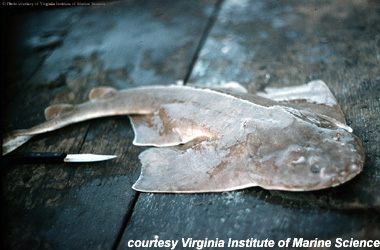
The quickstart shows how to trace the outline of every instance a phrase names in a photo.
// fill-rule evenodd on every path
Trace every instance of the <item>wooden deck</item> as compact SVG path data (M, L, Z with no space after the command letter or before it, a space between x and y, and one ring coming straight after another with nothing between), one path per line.
M239 240L254 239L277 241L289 238L322 239L334 241L338 238L380 240L380 2L375 0L329 1L251 1L247 0L153 1L108 1L104 6L28 7L3 6L3 10L2 81L2 111L3 131L30 127L44 121L43 111L47 106L57 103L79 103L85 101L91 88L98 86L110 86L121 89L144 85L186 83L194 83L212 86L229 81L236 81L243 84L252 92L268 86L286 86L302 84L314 79L323 79L335 95L356 135L362 140L366 154L365 169L358 177L341 186L321 191L293 193L251 188L242 191L213 194L155 194L134 192L131 187L141 173L138 155L144 148L132 146L133 132L128 117L114 117L84 122L36 137L17 151L62 151L74 153L117 154L117 159L99 163L14 166L2 166L2 199L3 249L127 249L129 240L180 240L175 249L197 249L182 246L181 239Z

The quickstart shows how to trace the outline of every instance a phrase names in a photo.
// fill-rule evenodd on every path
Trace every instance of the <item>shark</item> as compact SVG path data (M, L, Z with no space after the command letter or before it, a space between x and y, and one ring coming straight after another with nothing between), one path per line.
M315 80L308 83L296 86L277 88L269 88L257 93L248 93L245 88L237 83L229 84L216 88L171 85L167 86L148 86L119 90L109 87L97 87L90 92L89 101L77 105L65 104L50 105L45 111L46 121L31 128L12 131L4 136L2 148L4 155L16 149L36 135L56 130L68 125L95 118L122 115L129 115L135 135L133 145L150 147L139 155L141 166L140 176L132 188L141 192L168 193L196 193L232 191L257 186L268 190L309 191L334 187L350 180L362 171L365 160L365 156L360 139L353 134L352 128L346 124L345 117L337 101L326 84L321 80Z

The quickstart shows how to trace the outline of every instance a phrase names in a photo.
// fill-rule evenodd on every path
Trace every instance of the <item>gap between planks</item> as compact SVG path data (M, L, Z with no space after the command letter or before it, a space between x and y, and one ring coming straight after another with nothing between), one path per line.
M214 7L211 15L208 20L205 28L199 41L194 54L192 58L186 75L184 79L184 84L185 86L190 77L201 50L207 39L220 11L223 0L217 0L217 1ZM133 199L130 208L127 212L123 220L122 226L112 247L112 250L117 250L120 244L121 240L134 212L134 209L140 195L140 192L136 192L136 194Z
M195 64L198 59L200 52L204 45L217 18L220 11L223 0L217 0L211 15L208 21L207 22L204 32L203 32L190 63L187 73L184 79L184 85L186 85L192 73Z

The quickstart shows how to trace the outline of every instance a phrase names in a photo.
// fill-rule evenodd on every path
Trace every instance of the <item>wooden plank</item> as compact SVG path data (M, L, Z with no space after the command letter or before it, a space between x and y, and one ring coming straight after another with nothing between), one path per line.
M349 4L343 3L323 3L311 1L307 4L299 3L256 2L246 8L227 1L219 18L220 22L215 26L195 67L190 81L201 83L214 84L232 80L244 83L251 92L263 89L268 86L275 87L301 84L316 79L321 79L326 82L336 97L346 116L347 122L353 129L355 134L363 141L367 162L362 173L353 181L345 185L320 193L325 199L329 199L339 207L362 207L380 206L380 178L379 174L380 138L378 128L380 124L379 114L379 57L372 49L378 48L378 13L375 11L378 5L373 2L361 1ZM226 66L214 68L218 64ZM371 183L370 188L366 183Z
M4 180L4 187L8 225L8 238L10 246L16 249L31 245L32 248L47 247L67 249L67 248L96 247L111 248L123 224L123 219L133 202L136 193L131 190L131 184L138 178L137 164L135 160L129 160L129 154L132 159L137 158L138 150L130 148L133 135L128 118L101 120L91 123L82 124L63 129L58 132L47 135L25 146L23 150L38 151L59 151L74 152L80 148L80 152L87 152L108 154L112 152L120 157L112 161L98 163L16 166L9 167ZM119 145L130 145L125 147Z
M134 240L153 240L157 236L161 240L178 240L191 238L195 240L217 239L226 241L230 238L237 240L254 238L279 240L288 238L301 237L308 239L331 239L334 245L335 238L376 239L380 237L379 217L380 203L380 191L379 112L379 53L373 51L379 51L379 3L372 1L306 1L240 1L226 0L194 66L189 82L213 86L229 81L237 81L243 83L252 92L271 86L286 86L302 84L314 79L322 79L329 85L345 113L349 124L363 141L367 159L364 171L353 180L339 187L314 192L296 193L264 190L260 188L252 188L242 191L217 194L176 195L158 194L141 194L120 244L120 249L124 249ZM176 249L184 249L181 241ZM220 249L217 247L209 247L206 249Z
M270 192L256 188L248 190L218 194L174 195L141 194L135 207L134 212L120 244L120 249L125 249L129 246L133 246L135 240L153 240L157 238L161 240L180 240L176 249L186 249L181 239L206 240L223 240L226 246L229 239L236 240L256 239L261 240L270 239L276 242L289 238L320 239L335 241L337 237L348 239L352 237L356 239L377 239L380 232L378 225L379 217L369 212L361 211L344 211L322 208L305 200L293 201L273 197ZM201 249L222 249L216 246ZM188 249L196 249L196 245ZM248 246L241 249L250 249Z
M21 92L25 87L29 87L30 79L45 61L57 47L61 46L69 28L75 23L76 18L69 18L61 16L59 10L54 10L42 12L40 16L35 14L32 9L27 8L9 7L4 7L2 12L3 16L4 26L2 41L2 52L4 56L2 59L3 64L3 82L2 89L8 92L3 92L3 96L2 104L6 104ZM83 8L71 8L67 9L68 15L75 17L79 16Z
M37 70L18 73L21 80L14 78L12 74L7 75L8 82L15 91L10 91L13 95L5 106L4 130L30 127L44 121L43 111L46 106L57 103L79 103L85 101L91 88L98 86L112 86L118 88L126 88L146 84L165 84L174 83L179 79L184 79L214 4L213 1L199 1L190 3L186 1L126 1L109 3L104 6L57 8L33 12L26 15L21 12L18 21L26 26L15 26L15 34L25 34L24 41L36 40L36 44L24 43L30 53L27 57L36 57L25 60L21 57L14 57L16 64L25 69L35 60L41 62ZM110 161L87 164L71 164L16 166L8 166L2 173L4 195L2 203L5 211L4 241L3 245L8 249L26 248L30 249L51 248L56 249L111 248L118 243L119 232L123 229L126 218L137 197L131 186L138 176L139 170L138 154L143 149L132 146L133 132L127 117L116 117L80 123L60 130L36 137L18 150L23 151L62 151L77 153L117 154L118 158ZM37 50L32 46L39 46L38 41L45 37L58 37L62 28L66 31L58 45L43 47ZM22 53L17 50L26 48L15 46L14 53ZM47 51L45 56L42 60L41 51ZM27 78L27 85L19 84ZM29 21L33 21L34 26L28 26ZM30 27L30 32L23 33Z

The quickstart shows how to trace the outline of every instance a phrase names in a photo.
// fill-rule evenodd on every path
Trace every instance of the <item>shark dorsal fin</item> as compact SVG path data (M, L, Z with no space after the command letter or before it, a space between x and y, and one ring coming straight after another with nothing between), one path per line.
M91 100L104 99L110 98L116 96L118 92L117 90L111 87L100 87L92 89L89 95L89 99Z
M70 111L74 109L74 105L68 104L57 104L49 106L45 110L45 116L46 120L49 120L59 116Z

